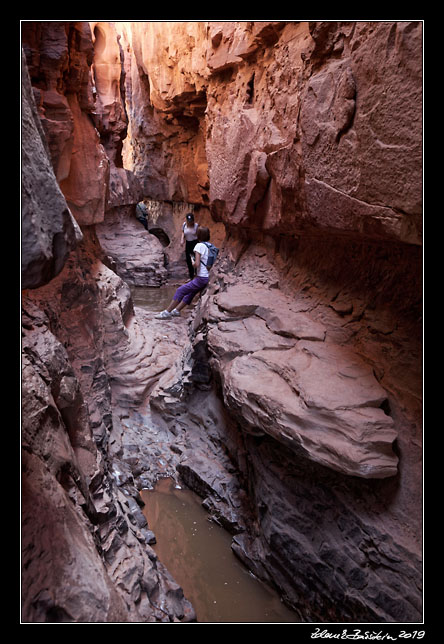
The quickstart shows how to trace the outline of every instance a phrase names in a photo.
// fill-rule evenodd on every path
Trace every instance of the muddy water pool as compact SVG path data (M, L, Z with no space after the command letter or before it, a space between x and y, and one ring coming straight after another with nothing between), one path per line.
M170 478L160 479L153 490L142 490L141 494L145 505L143 509L150 529L155 533L157 542L153 547L160 559L183 589L185 597L192 603L197 615L197 622L228 623L292 623L300 621L296 615L282 603L276 593L254 577L231 551L231 536L221 527L209 520L200 498L192 491L179 486Z
M169 284L161 287L130 286L131 293L134 306L150 311L154 311L159 312L165 309L170 303L175 292L180 284Z

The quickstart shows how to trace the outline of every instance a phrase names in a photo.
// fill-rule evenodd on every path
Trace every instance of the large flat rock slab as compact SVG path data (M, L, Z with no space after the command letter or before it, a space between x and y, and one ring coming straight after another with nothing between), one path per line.
M369 367L358 358L342 351L340 347L311 342L300 341L294 348L282 351L265 350L237 357L227 365L223 372L225 400L229 408L241 418L244 430L267 434L284 443L299 454L325 466L349 475L367 478L383 478L397 474L397 458L391 448L396 436L392 419L379 407L386 399L386 395L373 376Z
M288 446L298 455L345 474L365 478L384 478L396 475L398 459L391 447L397 436L392 417L387 414L387 393L378 382L371 367L352 348L326 341L326 328L306 312L298 310L298 302L276 289L257 289L246 284L238 283L217 294L209 305L209 328L207 339L214 366L220 375L225 403L245 431L257 435L269 435Z

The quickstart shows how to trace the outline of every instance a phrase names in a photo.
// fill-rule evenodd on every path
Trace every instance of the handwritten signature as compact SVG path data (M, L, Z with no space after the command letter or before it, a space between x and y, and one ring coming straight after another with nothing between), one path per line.
M325 629L316 628L315 630L311 635L311 639L321 638L324 639L354 640L396 641L398 639L408 638L415 639L421 639L426 635L424 630L416 630L410 631L400 630L398 636L391 635L386 632L380 631L361 631L361 629L354 629L349 632L346 628L340 633L331 633Z

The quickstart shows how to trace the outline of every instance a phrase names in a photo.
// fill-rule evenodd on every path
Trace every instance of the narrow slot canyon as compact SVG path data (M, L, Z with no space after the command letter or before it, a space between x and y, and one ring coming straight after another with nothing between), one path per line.
M405 21L283 22L66 22L22 21L22 142L21 533L21 623L257 623L413 625L423 623L422 272L422 23ZM189 580L199 573L190 550L176 551L184 526L169 525L161 538L152 525L149 500L158 488L171 505L179 489L196 494L211 526L222 530L230 555L258 585L238 600L265 605L261 617L236 605L231 620L201 606L206 580L195 603L167 562L168 552ZM177 317L159 318L189 276L181 233L189 212L219 250L207 285Z

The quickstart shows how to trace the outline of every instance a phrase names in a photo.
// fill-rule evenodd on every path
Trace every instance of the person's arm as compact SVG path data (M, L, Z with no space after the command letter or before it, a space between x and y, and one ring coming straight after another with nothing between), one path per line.
M201 260L201 254L197 251L195 251L195 258L193 262L193 265L195 269L197 275Z

